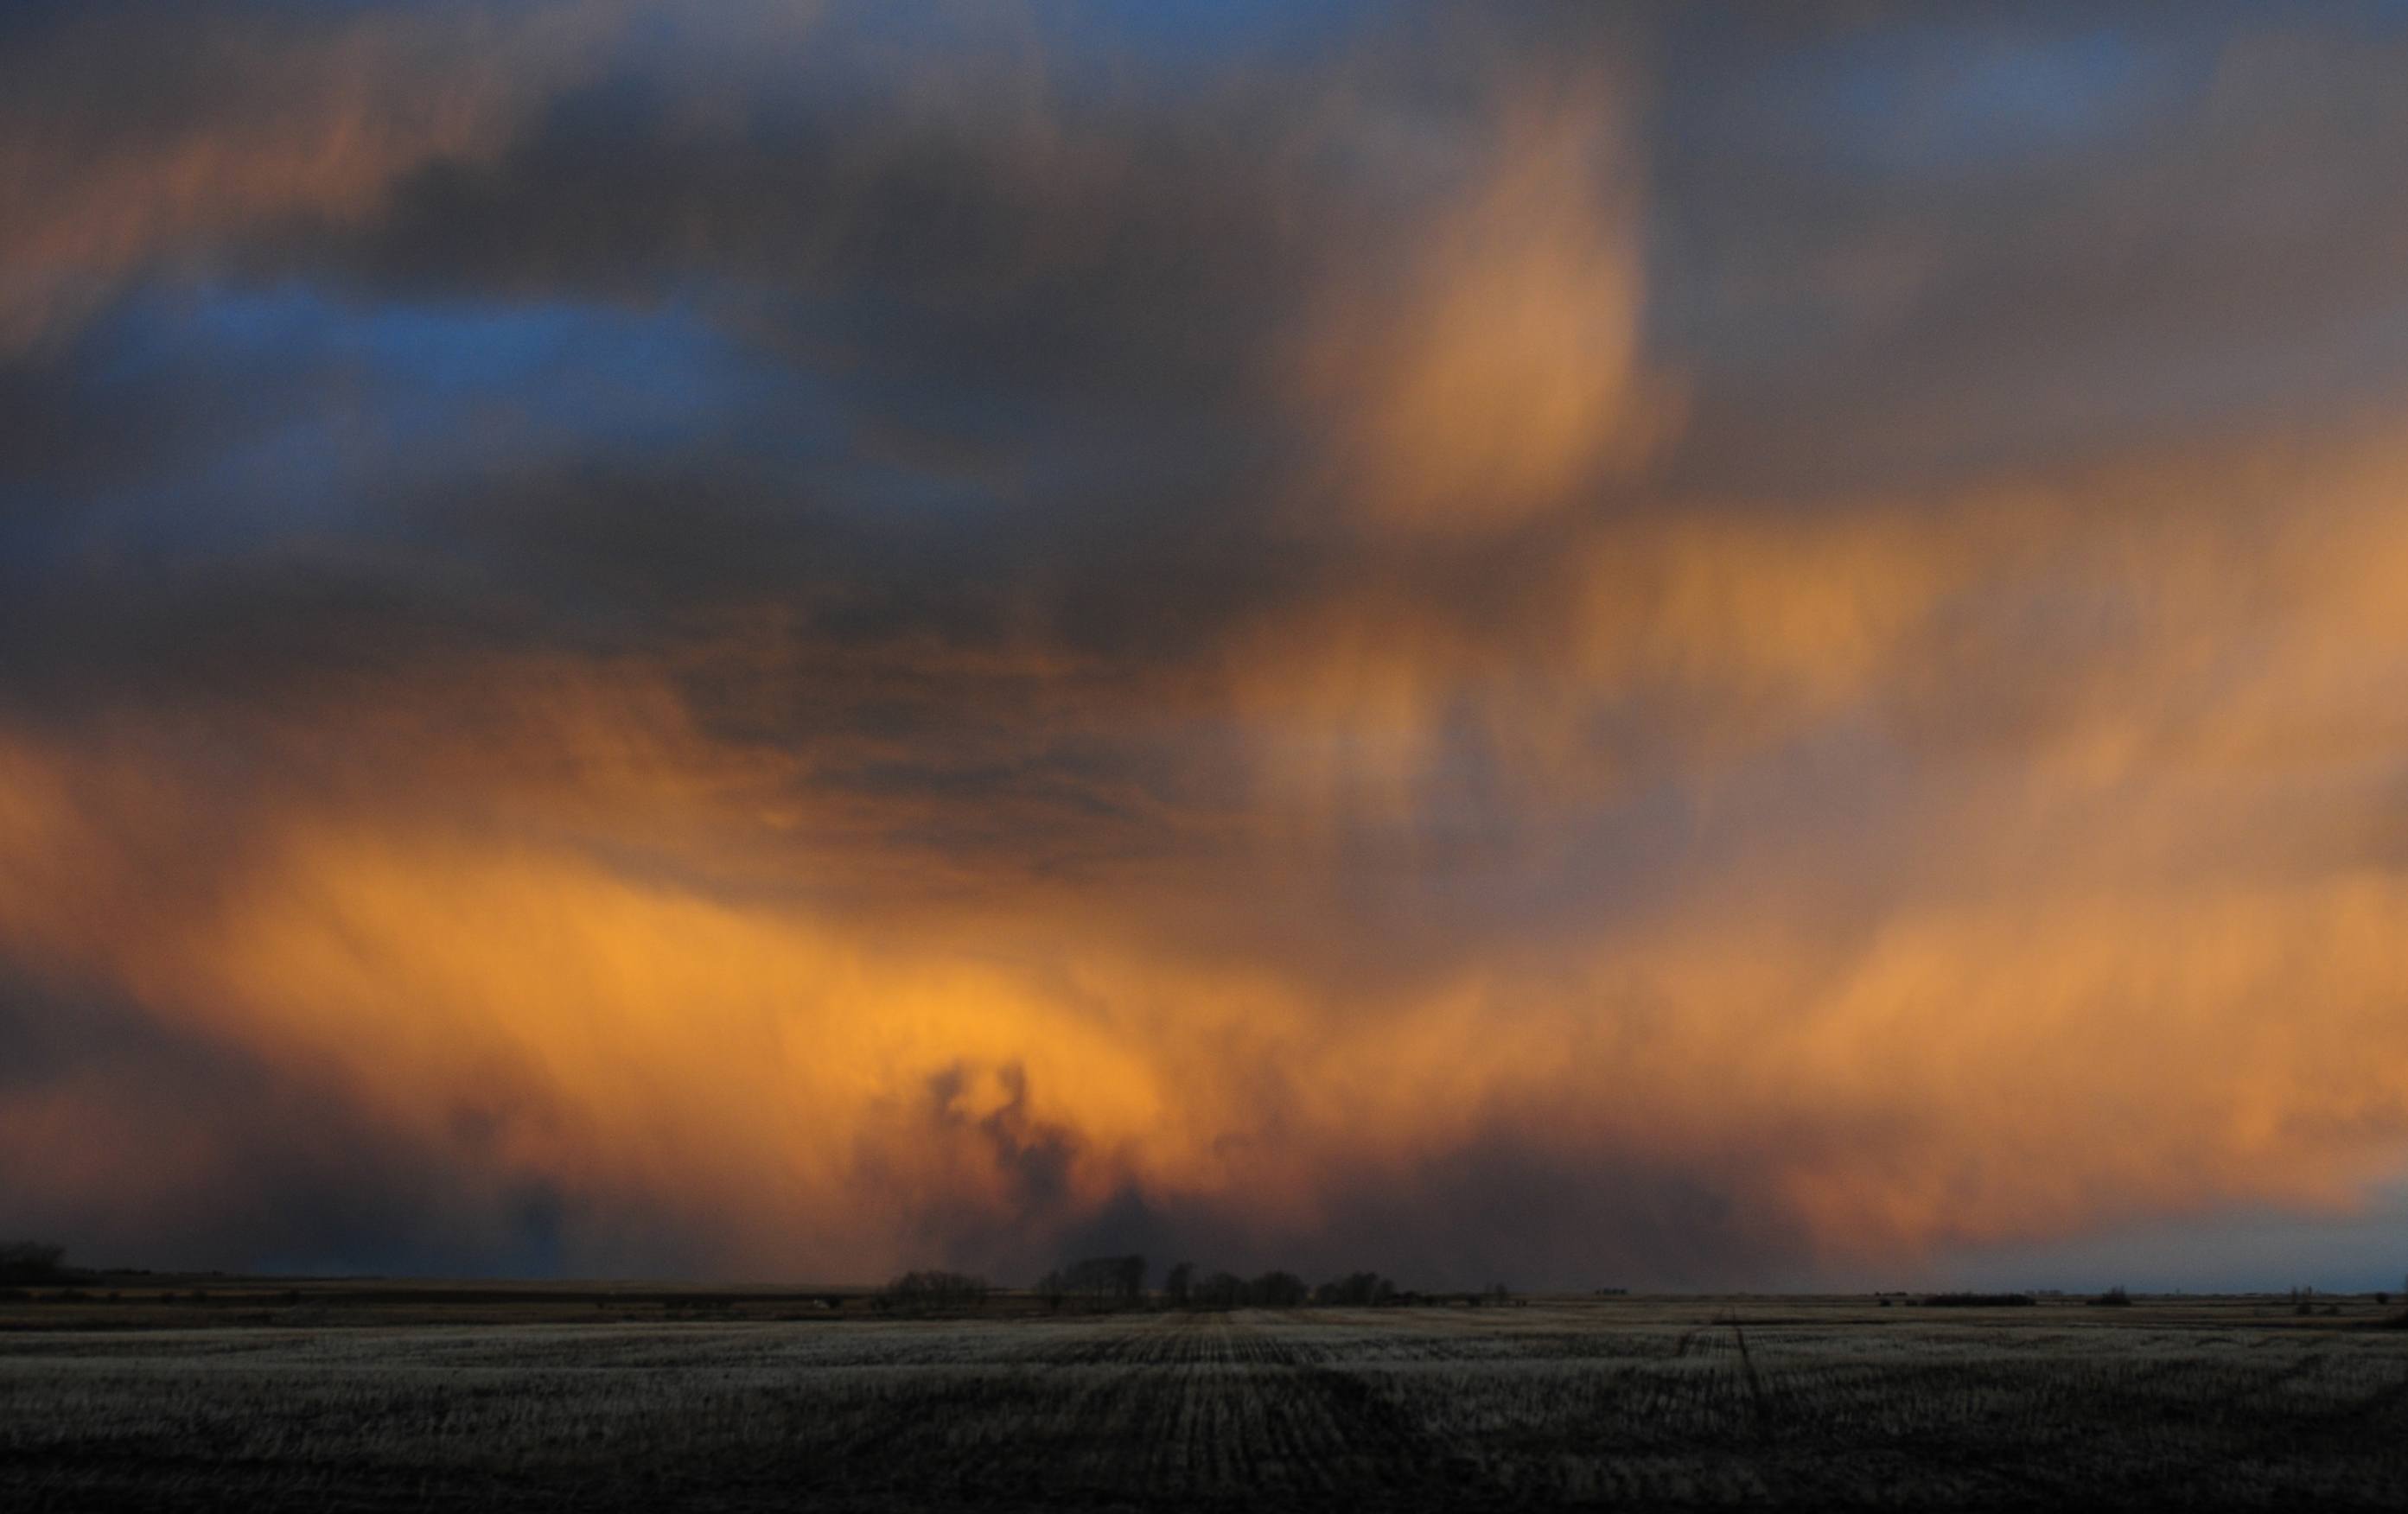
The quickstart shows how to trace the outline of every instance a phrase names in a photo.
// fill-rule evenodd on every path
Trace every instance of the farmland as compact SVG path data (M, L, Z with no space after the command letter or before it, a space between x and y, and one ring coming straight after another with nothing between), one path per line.
M813 1296L463 1292L452 1294L219 1291L213 1297L0 1305L0 1498L15 1510L137 1501L202 1507L1444 1507L1548 1504L2044 1504L2103 1496L2130 1504L2400 1506L2408 1496L2408 1337L2369 1303L2303 1316L2276 1299L2188 1300L2099 1310L2068 1300L2016 1309L1888 1307L1859 1299L1564 1299L1501 1307L1051 1313L1021 1298L978 1319L902 1319Z

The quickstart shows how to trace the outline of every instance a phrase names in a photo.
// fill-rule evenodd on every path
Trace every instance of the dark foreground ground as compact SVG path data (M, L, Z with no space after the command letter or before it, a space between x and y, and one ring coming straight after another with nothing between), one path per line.
M201 1298L0 1304L0 1508L731 1508L1498 1507L1550 1504L1959 1506L2137 1505L2408 1507L2408 1331L2380 1328L2371 1304L2305 1316L2272 1299L1960 1310L1836 1300L1579 1300L1511 1307L1049 1317L1024 1302L986 1320L898 1320L810 1296L219 1289Z

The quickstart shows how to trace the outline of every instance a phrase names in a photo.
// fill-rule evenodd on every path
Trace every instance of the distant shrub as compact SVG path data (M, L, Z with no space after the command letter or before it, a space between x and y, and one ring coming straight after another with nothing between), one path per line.
M2129 1307L2132 1302L2125 1287L2117 1286L2110 1289L2087 1301L2092 1307Z
M2032 1296L2023 1293L1987 1293L1960 1292L1928 1295L1921 1301L1925 1307L2031 1307L2037 1303Z

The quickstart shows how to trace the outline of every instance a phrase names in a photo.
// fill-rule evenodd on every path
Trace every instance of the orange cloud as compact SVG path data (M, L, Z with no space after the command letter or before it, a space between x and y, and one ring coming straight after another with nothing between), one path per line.
M1552 98L1526 82L1469 164L1440 163L1438 203L1403 213L1396 225L1367 238L1331 277L1297 362L1299 401L1328 439L1329 488L1382 524L1451 532L1496 529L1562 506L1600 478L1641 460L1672 419L1670 390L1641 364L1644 293L1638 200L1610 84L1587 79Z
M0 706L0 969L62 993L90 992L349 1113L396 1149L573 1197L569 1265L644 1265L609 1215L670 1216L680 1253L721 1272L860 1278L926 1260L1025 1260L1139 1208L1174 1235L1478 1253L1477 1191L1498 1172L1540 1172L1565 1257L1612 1253L1669 1185L1727 1219L1670 1224L1625 1278L1688 1282L1776 1263L1862 1267L2243 1202L2339 1209L2408 1161L2408 837L2399 791L2408 662L2408 454L2385 423L1915 493L1797 502L1665 497L1643 466L1675 418L1670 381L1646 358L1640 185L1610 85L1498 88L1452 131L1350 112L1341 146L1382 161L1373 190L1316 180L1272 147L1166 159L1197 178L1264 179L1193 212L1133 147L1058 117L1027 71L977 95L940 70L900 91L905 126L836 143L839 187L911 159L885 208L787 229L796 259L858 236L869 262L931 202L962 214L968 251L882 305L977 306L1025 285L1072 289L1079 360L1156 367L1114 320L1182 333L1225 271L1178 254L1214 225L1333 193L1326 220L1248 249L1319 249L1294 341L1271 340L1234 410L1298 426L1309 460L1268 478L1254 551L1297 558L1140 647L1070 629L1111 553L1015 583L942 577L847 600L820 630L809 585L734 575L761 603L710 602L715 562L749 558L754 518L732 510L692 593L606 653L580 601L514 645L394 630L367 655L173 686L140 678ZM371 218L427 164L492 162L552 93L595 69L613 8L355 18L293 42L218 38L244 93L124 150L8 126L0 349L64 330L155 260L208 260L255 222ZM43 1151L42 1190L153 1206L225 1180L240 1143L197 1140L158 1164L137 1098L93 1065L0 1087L0 1165ZM751 177L694 236L754 250ZM1022 324L970 321L969 346L1015 349ZM1291 293L1234 279L1233 310ZM1226 378L1219 345L1169 354Z
M339 716L392 755L356 785L308 778L246 809L241 846L215 845L198 781L164 750L101 736L10 739L0 793L0 936L13 959L112 986L180 1031L229 1043L422 1146L474 1130L490 1166L680 1213L726 1269L867 1274L967 1234L1053 1233L1136 1193L1164 1211L1238 1215L1265 1235L1310 1235L1367 1183L1398 1183L1500 1140L1560 1171L1635 1161L1709 1180L1732 1205L1779 1220L1826 1265L1885 1265L1942 1247L2068 1234L2114 1218L2248 1202L2344 1207L2408 1151L2408 980L2392 796L2375 771L2398 734L2363 694L2400 672L2398 449L2339 446L2305 468L2126 469L2063 485L2061 509L2028 493L1831 516L1613 527L1570 554L1544 591L1469 627L1410 597L1354 596L1316 611L1354 634L1239 643L1229 705L1265 783L1243 845L1099 862L1089 869L908 880L918 842L822 775L718 737L643 664L498 666ZM1723 861L1687 864L1643 905L1577 919L1441 923L1454 942L1404 982L1375 968L1394 920L1349 917L1325 810L1396 778L1364 725L1426 750L1450 719L1487 731L1524 829L1487 864L1508 879L1556 877L1597 807L1669 782L1762 832ZM1763 773L1771 753L1848 726L1884 732L1896 789L1844 836L1800 819L1823 790ZM1614 764L1583 759L1580 733L1638 702L1662 749ZM1348 824L1412 827L1444 800L1444 776L1421 770ZM1319 725L1333 788L1279 782L1295 733ZM2158 508L2123 504L2143 479L2227 481ZM2026 639L2036 594L2059 611L2071 648ZM972 681L1063 664L958 664Z

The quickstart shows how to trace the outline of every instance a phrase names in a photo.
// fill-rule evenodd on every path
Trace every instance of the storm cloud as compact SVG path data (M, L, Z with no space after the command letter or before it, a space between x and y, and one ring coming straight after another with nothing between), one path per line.
M139 1262L867 1279L923 1262L1034 1276L1071 1249L1135 1246L1236 1265L1382 1266L1416 1282L1718 1285L1902 1276L2147 1227L2347 1218L2408 1163L2408 730L2387 695L2408 677L2408 313L2403 31L2384 7L2250 6L1948 14L1880 7L1449 7L665 6L636 0L339 4L20 6L0 31L0 1200L75 1250Z

